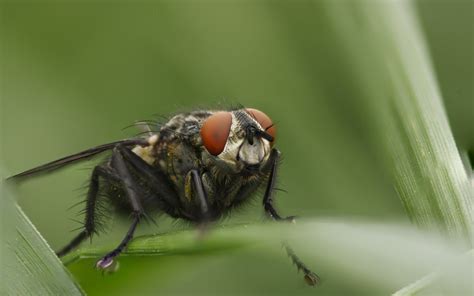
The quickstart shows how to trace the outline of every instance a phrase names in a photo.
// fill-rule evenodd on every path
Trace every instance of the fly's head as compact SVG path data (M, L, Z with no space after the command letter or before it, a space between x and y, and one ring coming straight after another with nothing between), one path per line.
M200 131L202 142L204 147L203 158L204 162L208 165L214 166L235 173L257 174L267 161L275 139L276 130L270 118L264 113L255 109L247 108L233 111L223 111L215 112L204 121Z

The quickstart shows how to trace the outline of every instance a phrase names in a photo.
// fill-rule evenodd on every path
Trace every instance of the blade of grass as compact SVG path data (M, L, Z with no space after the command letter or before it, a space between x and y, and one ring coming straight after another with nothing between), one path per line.
M225 250L242 247L248 245L252 240L242 238L242 235L231 235L223 227L211 236L202 240L198 239L199 233L193 230L189 230L158 235L151 235L134 238L123 253L124 256L131 255L143 256L150 255L160 255L189 254L218 251L219 250ZM91 246L83 247L72 252L65 256L62 260L64 264L68 265L75 262L80 259L87 258L97 258L111 250L114 246ZM231 227L231 229L240 229L235 227Z
M20 208L10 198L6 189L2 186L0 199L2 200L2 254L2 277L2 295L83 295L82 290L74 281L69 273L63 266L60 261Z
M472 240L472 189L451 132L442 102L441 96L414 10L410 1L359 1L350 5L333 0L326 5L328 20L340 42L341 57L346 59L351 68L347 69L360 87L361 97L365 97L365 114L374 130L371 140L387 161L387 169L392 172L393 182L409 217L413 223L428 229L436 229L453 237L462 237L470 244Z
M413 7L406 0L396 2L358 2L365 4L348 8L336 4L329 8L342 44L341 48L350 49L345 51L362 88L361 91L366 94L368 112L375 125L379 126L378 132L374 135L373 140L380 143L392 172L395 186L408 215L414 223L424 228L436 229L452 237L463 238L468 245L472 244L472 188L470 182L470 172L465 170L448 123L440 93ZM434 275L431 274L398 291L394 295L417 295L432 287Z
M237 258L243 247L254 252L254 257L266 256L272 258L280 258L285 255L284 249L278 247L283 239L290 241L296 251L307 264L323 275L321 288L330 290L344 282L353 282L354 287L370 287L370 291L380 291L391 292L434 270L444 270L448 276L440 277L438 283L452 295L463 295L471 291L469 269L471 265L466 258L458 255L459 245L452 241L448 242L439 236L414 230L410 227L391 224L378 224L347 220L315 220L300 222L296 225L273 224L241 226L214 229L202 240L196 240L197 232L185 231L162 235L145 236L135 238L121 260L127 268L122 272L128 276L127 271L134 268L135 260L128 260L127 256L138 256L155 255L148 259L148 273L154 274L153 266L160 267L160 256L183 255L189 259L211 254L208 258L217 257L224 250L227 258ZM86 258L98 258L111 249L109 245L99 247L84 247L64 259L72 270L89 269L93 260ZM186 277L185 268L178 270L179 283ZM232 278L232 268L220 271ZM105 290L121 288L107 286ZM236 248L234 252L227 252L232 248ZM116 276L122 276L121 270ZM92 278L89 271L87 277ZM82 259L74 261L75 257ZM205 259L201 264L207 264Z
M434 291L436 291L434 287L442 278L443 274L439 272L432 272L424 277L409 285L408 285L391 295L394 296L400 296L433 295ZM467 259L472 262L474 258L474 249L471 249L467 254ZM450 295L445 292L440 294L436 293L436 295Z
M411 284L401 289L393 294L392 296L407 296L420 295L428 286L432 285L434 281L438 278L437 274L433 273L430 274Z

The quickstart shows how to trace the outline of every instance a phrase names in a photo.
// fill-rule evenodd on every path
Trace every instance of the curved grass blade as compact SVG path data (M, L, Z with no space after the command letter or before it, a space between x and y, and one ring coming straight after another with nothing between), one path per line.
M449 295L464 295L472 292L469 270L472 264L465 257L459 254L460 245L432 233L416 231L408 225L384 224L346 220L314 220L291 225L274 224L241 226L215 229L204 239L197 240L197 231L185 231L162 235L136 237L127 251L118 261L123 263L123 269L119 269L108 281L103 278L102 274L91 270L92 263L109 250L109 246L93 247L84 247L74 254L64 258L69 264L71 270L88 279L88 284L101 283L103 290L111 293L124 289L120 282L142 268L146 261L146 274L127 284L127 289L138 291L150 289L159 293L163 285L171 285L175 294L189 294L206 276L215 277L215 273L210 272L200 276L193 269L189 270L186 262L198 262L203 271L211 267L216 259L225 257L227 261L218 271L221 281L239 273L232 268L246 257L251 256L251 261L257 260L251 267L259 272L270 272L266 266L258 264L258 258L265 257L276 264L271 269L284 269L292 280L303 282L294 273L290 260L281 260L287 256L280 243L283 238L292 243L295 250L308 265L321 275L321 285L315 289L320 289L321 295L332 295L343 285L360 292L365 291L366 295L387 295L425 275L435 271L438 276L432 291L448 291ZM263 281L261 286L249 287L248 291L257 295L261 288L270 289L268 284L273 283L274 277L263 277L258 281ZM163 267L168 274L167 279L158 280L154 275L158 274ZM312 289L301 289L299 293L308 294L315 293ZM167 260L172 262L172 268L166 265ZM81 274L80 270L88 270L87 274ZM187 280L189 274L194 276ZM287 281L283 277L279 281ZM366 294L371 290L374 294ZM185 258L184 262L178 258Z
M18 205L13 202L8 195L7 190L2 186L0 199L1 203L2 218L1 255L2 262L1 277L2 286L0 291L2 295L83 295L81 288L74 281L69 273L42 237L28 219Z
M328 21L340 42L341 58L347 60L351 77L360 86L359 90L369 124L373 130L371 140L387 161L387 170L391 172L393 182L408 215L412 222L424 228L435 229L452 237L463 238L469 246L472 242L472 229L473 221L472 206L473 192L469 178L464 168L449 125L436 79L412 3L408 1L358 1L353 5L335 1L328 1L324 8L328 11Z

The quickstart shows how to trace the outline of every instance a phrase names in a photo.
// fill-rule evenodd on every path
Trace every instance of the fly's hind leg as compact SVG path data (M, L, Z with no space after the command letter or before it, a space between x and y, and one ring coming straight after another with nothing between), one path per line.
M141 200L138 195L140 190L136 181L132 175L130 169L139 174L141 179L156 193L160 193L158 198L162 206L169 208L179 208L179 201L174 190L167 181L165 174L158 169L152 167L128 148L122 145L118 145L113 151L111 162L112 168L118 177L125 191L132 209L132 223L126 235L118 246L97 262L96 266L103 269L107 268L113 263L113 259L119 255L126 247L132 238L138 224L145 214L142 207Z
M106 255L95 264L97 268L105 269L112 265L114 258L118 256L126 247L133 237L135 231L138 224L144 213L140 200L138 196L139 189L128 168L126 159L123 154L120 146L117 146L113 151L111 162L111 165L121 182L129 201L132 211L131 215L132 217L132 222L125 236L117 247Z
M299 271L301 270L304 274L304 279L307 284L311 286L314 286L319 284L320 283L320 279L318 275L311 271L304 263L295 253L291 247L287 242L283 242L283 246L285 249L288 255Z
M60 257L64 256L75 248L86 239L92 236L96 231L96 208L99 195L98 196L100 178L109 179L113 177L107 170L100 166L94 168L92 175L86 199L85 218L84 223L84 229L69 243L56 253Z

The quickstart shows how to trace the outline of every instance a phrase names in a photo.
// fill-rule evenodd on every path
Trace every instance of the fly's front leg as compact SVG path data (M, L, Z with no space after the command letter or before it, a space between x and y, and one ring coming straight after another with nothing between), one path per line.
M273 205L275 188L274 190L277 175L278 163L280 157L280 153L277 149L273 149L270 156L270 163L271 167L270 174L265 193L263 201L264 208L267 213L273 220L280 221L289 221L294 222L295 217L291 216L283 218L278 214ZM307 267L304 263L295 253L291 247L287 242L283 242L283 246L291 260L296 265L297 269L303 271L305 280L307 284L312 286L317 285L320 281L319 277Z
M303 271L304 275L304 279L307 284L313 286L317 285L320 283L320 279L318 275L311 271L304 263L295 253L291 247L287 242L283 242L283 246L285 249L288 255L299 271Z
M279 221L287 221L294 222L295 216L291 216L283 218L281 217L273 206L275 189L274 188L276 182L278 166L278 162L280 157L280 153L276 148L271 151L270 159L269 159L271 167L270 173L263 201L264 208L267 214L273 219Z

